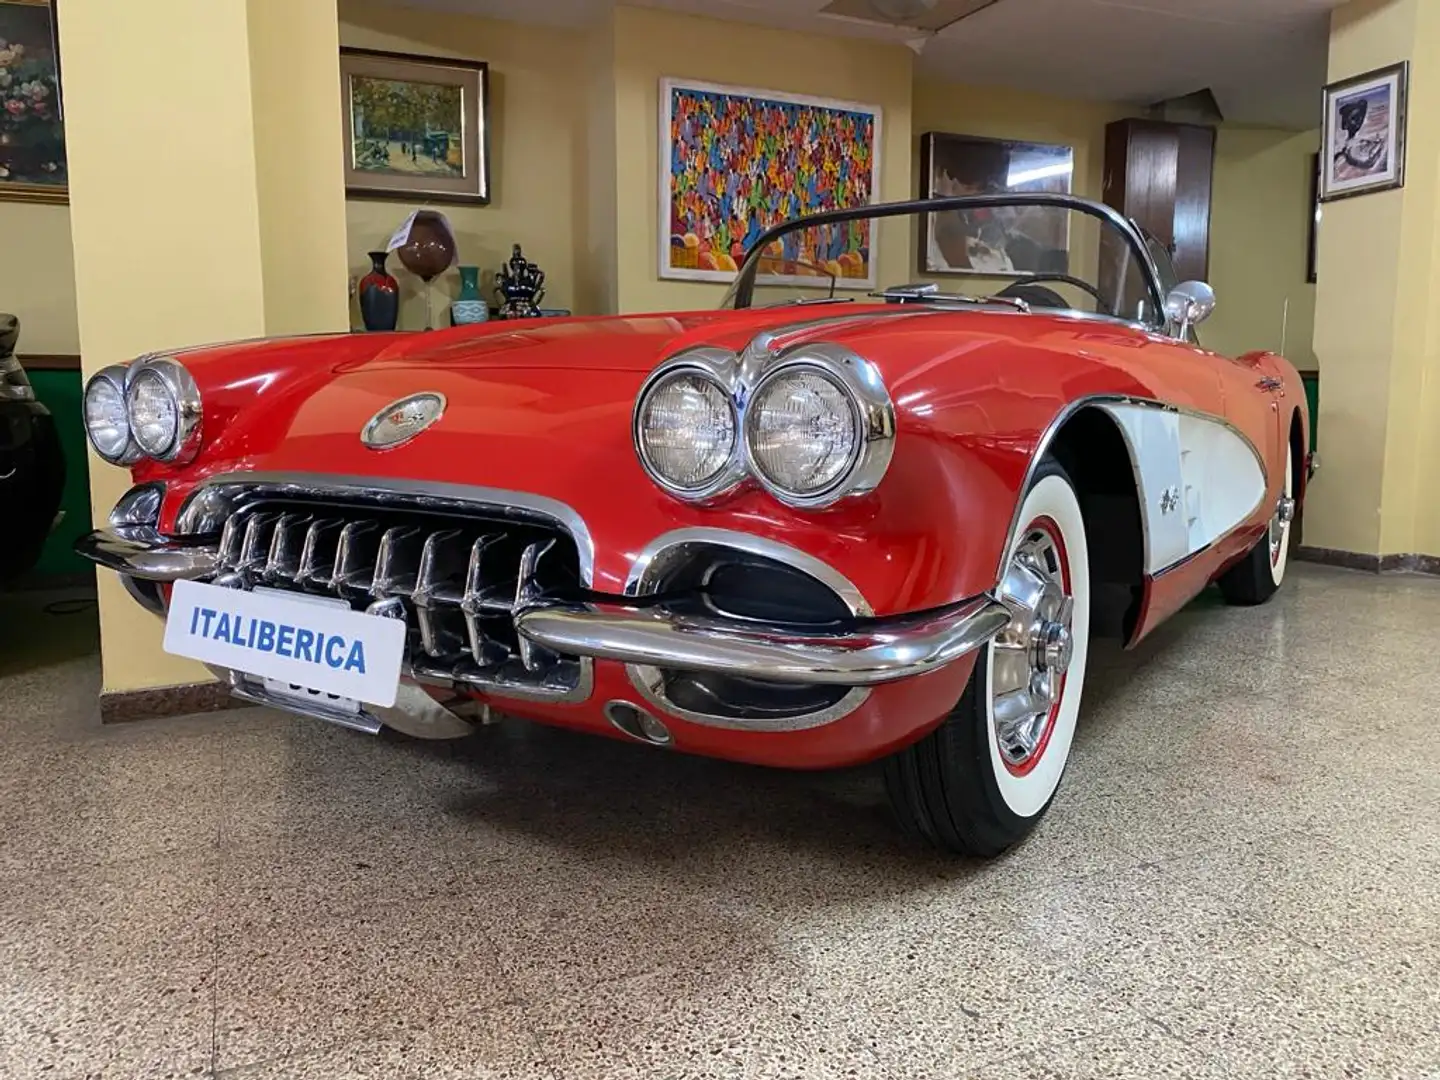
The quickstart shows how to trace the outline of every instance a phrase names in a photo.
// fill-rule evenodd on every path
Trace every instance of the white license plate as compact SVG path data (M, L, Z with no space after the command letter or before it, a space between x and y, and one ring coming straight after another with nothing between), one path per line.
M245 591L181 580L174 584L163 643L166 652L250 674L279 687L298 688L288 695L304 701L308 691L386 707L393 706L397 693L407 631L403 621L350 611L348 606L317 604L315 598L273 590Z

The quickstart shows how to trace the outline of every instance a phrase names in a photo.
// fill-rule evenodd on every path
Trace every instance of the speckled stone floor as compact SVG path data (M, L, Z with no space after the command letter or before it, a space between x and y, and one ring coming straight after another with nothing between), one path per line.
M1435 1078L1440 1070L1440 580L1374 577L1301 565L1271 606L1235 611L1203 599L1139 652L1098 656L1067 781L1049 819L1020 850L989 865L948 862L906 848L887 820L874 774L792 775L699 760L542 729L498 724L460 746L372 738L259 710L101 729L92 615L40 614L46 596L0 596L0 1077L204 1077L392 1080L758 1077L967 1078Z

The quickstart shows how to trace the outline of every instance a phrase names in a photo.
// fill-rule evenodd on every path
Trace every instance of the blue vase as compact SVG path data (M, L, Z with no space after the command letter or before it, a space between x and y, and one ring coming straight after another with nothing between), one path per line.
M451 317L452 325L467 325L486 321L489 317L488 304L480 297L478 280L479 268L474 266L462 266L458 268L461 280L461 290L458 299L451 303Z

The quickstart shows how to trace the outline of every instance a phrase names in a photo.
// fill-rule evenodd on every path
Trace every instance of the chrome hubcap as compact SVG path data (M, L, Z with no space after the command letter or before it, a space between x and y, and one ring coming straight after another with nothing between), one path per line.
M1278 561L1287 536L1287 527L1293 519L1295 511L1295 499L1284 494L1278 501L1275 512L1270 522L1268 536L1270 557L1273 566Z
M1074 603L1065 586L1066 570L1063 551L1050 532L1037 528L1030 531L1012 557L1001 585L1000 598L1013 614L1010 623L993 641L991 691L995 735L1002 757L1014 769L1025 769L1037 759L1048 737L1054 708L1061 696L1064 678L1073 657L1072 619Z

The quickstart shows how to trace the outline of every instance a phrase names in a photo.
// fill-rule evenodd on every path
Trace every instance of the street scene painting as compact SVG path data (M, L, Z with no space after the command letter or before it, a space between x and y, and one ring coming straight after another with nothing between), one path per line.
M664 278L724 282L732 280L743 256L767 228L804 214L869 205L877 199L881 112L877 106L665 79L661 86L661 167L660 276ZM766 252L758 268L760 283L860 288L874 286L870 220L792 232Z
M368 172L459 177L464 175L462 92L459 86L356 76L352 82L354 168Z
M488 67L484 63L342 48L341 67L345 93L346 184L351 195L412 201L489 202Z
M47 0L0 0L0 198L13 201L62 203L68 200L68 182L61 95L59 56L53 5Z

